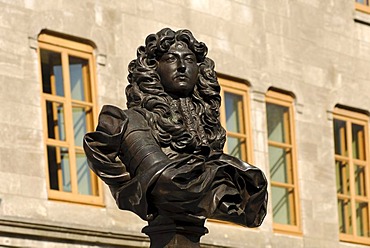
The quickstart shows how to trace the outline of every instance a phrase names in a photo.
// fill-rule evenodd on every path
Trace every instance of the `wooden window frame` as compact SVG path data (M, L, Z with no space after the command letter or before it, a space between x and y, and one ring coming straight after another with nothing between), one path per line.
M366 14L370 14L370 2L369 0L365 0L368 2L364 4L360 3L359 3L355 0L355 9L361 12L368 13Z
M271 145L275 147L286 148L291 149L291 162L290 160L291 174L287 175L294 181L290 184L286 183L276 182L270 180L270 185L284 188L292 190L294 199L290 201L290 205L294 207L294 210L291 209L291 215L294 219L296 224L292 225L287 224L275 223L273 221L273 228L274 232L280 233L284 233L296 235L302 235L301 226L301 220L299 195L297 170L298 170L297 164L297 160L296 151L297 151L295 133L294 103L294 99L292 96L271 90L266 93L266 104L273 104L284 107L288 108L288 115L285 119L285 121L288 121L286 127L289 126L289 130L286 130L286 136L288 134L290 143L282 143L268 140L268 145ZM266 116L267 118L267 111Z
M97 122L96 91L96 77L94 52L94 48L90 45L46 34L39 34L38 41L39 69L41 92L41 103L43 115L44 144L45 154L48 196L48 199L100 206L104 206L103 199L103 189L101 181L97 178L95 174L90 170L91 185L94 195L78 194L76 153L84 153L83 148L75 145L74 140L72 117L72 107L80 107L91 108L92 121L87 121L87 130L92 132ZM42 72L41 63L41 49L47 50L61 54L62 68L68 67L68 57L72 56L87 60L88 62L88 71L83 69L85 76L89 78L90 83L84 82L84 87L85 101L72 99L70 87L70 79L69 70L63 69L63 75L64 96L60 96L46 93L43 92ZM69 154L69 163L71 186L71 192L66 192L59 190L51 189L49 171L47 146L60 147L68 148ZM48 136L47 110L46 105L47 101L54 103L62 103L64 107L65 136L65 140L51 139ZM62 178L59 174L62 170L58 170L58 178Z
M341 241L367 245L370 244L370 237L362 237L357 235L356 201L367 202L368 206L367 216L370 221L370 158L369 147L370 149L369 140L369 118L367 115L352 111L346 110L347 109L336 108L333 113L333 120L338 120L346 122L347 144L347 149L348 156L334 154L335 158L335 165L337 161L348 163L349 171L349 184L350 188L349 195L337 193L337 199L350 201L352 219L350 217L352 228L352 234L343 233L339 233L339 237ZM352 124L356 124L364 127L364 151L365 161L359 159L353 158L353 154L351 142L352 142ZM365 168L365 185L364 189L367 195L364 196L356 195L355 189L356 185L354 179L354 168L355 164L362 164ZM367 227L369 233L370 232L369 228L370 222Z
M222 101L220 111L220 120L223 127L225 128L227 137L241 138L245 139L246 150L242 150L242 159L249 163L253 164L253 153L252 134L250 112L250 106L249 87L244 83L223 78L218 77L218 80L220 84L221 88L221 93L220 93ZM244 130L244 133L239 133L231 132L226 129L226 120L225 97L225 92L234 94L238 95L242 97L242 105L238 107L242 117L240 121L243 121L242 126ZM228 138L227 138L225 143L224 150L225 153L228 153Z

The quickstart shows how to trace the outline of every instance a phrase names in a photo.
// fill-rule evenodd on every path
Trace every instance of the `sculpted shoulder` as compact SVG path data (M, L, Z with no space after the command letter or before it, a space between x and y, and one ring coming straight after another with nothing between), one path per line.
M123 111L127 119L127 127L126 132L127 134L133 131L144 130L150 130L147 121L143 115L139 112L137 108L132 108L124 110Z

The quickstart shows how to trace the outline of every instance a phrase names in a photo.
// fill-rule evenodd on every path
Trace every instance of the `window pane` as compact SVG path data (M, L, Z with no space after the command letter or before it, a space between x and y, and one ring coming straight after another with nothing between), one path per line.
M344 156L348 156L347 141L346 136L347 138L346 127L346 122L344 121L335 119L334 122L334 134L335 150L335 154L336 154Z
M292 225L296 224L294 218L295 213L294 212L294 206L293 204L294 200L293 191L288 189L274 186L273 185L271 189L272 191L272 195L273 217L273 221L277 223L283 224Z
M370 237L369 228L369 220L370 222L369 215L369 209L368 203L364 202L359 203L358 201L356 204L356 215L357 231L357 235L360 236Z
M246 160L246 144L245 139L237 138L228 136L227 139L227 150L230 155L238 158L242 160Z
M366 176L365 171L366 171L364 166L354 165L355 179L355 187L356 195L366 196L367 195L366 188Z
M350 193L350 181L349 170L349 166L347 163L339 161L336 161L336 175L337 189L337 193L349 195Z
M245 133L244 127L243 106L243 96L226 92L225 91L224 98L226 114L226 129L229 131L239 133Z
M92 178L90 169L87 163L87 160L85 154L81 153L76 153L77 171L78 188L78 192L81 194L88 195L92 195L94 194L93 189L93 183L96 184L96 182L92 182ZM94 179L96 179L95 176Z
M290 139L288 131L289 129L289 109L286 107L273 104L267 103L266 107L267 115L268 138L269 140L283 143L290 143Z
M352 224L351 219L351 206L350 201L341 199L338 199L338 204L339 224L339 229L340 233L352 234L353 232Z
M61 55L60 53L50 51L42 49L40 50L41 58L42 79L43 85L43 92L59 96L64 96L63 74L62 70Z
M69 67L70 73L71 93L72 99L84 101L86 101L85 96L86 91L85 86L89 81L88 74L89 76L88 65L88 60L71 56L69 56Z
M356 0L356 2L363 4L367 3L365 1L367 0Z
M71 187L70 166L70 162L69 158L68 149L63 147L47 146L49 173L50 188L55 190L59 190L67 192L71 192Z
M286 183L293 183L291 176L292 173L290 163L290 156L291 154L290 149L282 148L271 146L269 146L269 162L270 166L271 180L274 181Z
M64 107L62 103L53 102L49 101L46 101L47 119L48 134L48 138L53 139L66 141L65 125L64 108Z
M75 145L78 146L82 147L83 145L83 137L88 130L88 121L92 122L92 114L91 110L87 111L84 107L73 107L72 112L73 110L73 123L74 135Z
M364 127L356 124L352 124L352 144L353 158L358 159L365 160L366 158L365 159L364 141L365 141L364 134Z

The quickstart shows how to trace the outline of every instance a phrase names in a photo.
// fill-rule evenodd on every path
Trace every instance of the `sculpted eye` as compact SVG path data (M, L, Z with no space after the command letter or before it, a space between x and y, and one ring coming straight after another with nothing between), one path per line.
M169 63L175 62L176 60L175 56L167 56L165 59L166 62Z
M194 56L190 55L188 56L186 56L185 61L189 63L193 63L197 61L196 60Z

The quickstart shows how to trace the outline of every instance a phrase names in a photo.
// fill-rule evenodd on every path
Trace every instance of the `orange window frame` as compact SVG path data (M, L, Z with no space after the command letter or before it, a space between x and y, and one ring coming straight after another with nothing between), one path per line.
M220 118L222 126L225 128L227 137L226 142L224 148L224 152L230 154L231 151L228 151L228 143L230 138L233 138L244 141L240 146L241 147L240 158L241 159L249 163L253 163L253 150L252 137L250 106L249 87L244 83L228 79L222 78L218 78L221 88L221 97L222 101L220 111ZM235 132L227 130L226 126L227 121L226 118L225 93L228 93L240 97L241 101L238 101L237 106L236 112L239 118L237 124L240 130L241 131Z
M370 14L370 1L368 0L364 0L364 3L357 2L356 0L355 1L355 9L362 12Z
M41 103L43 115L43 124L44 136L46 169L48 194L48 198L52 200L57 200L94 205L103 206L103 196L102 183L90 169L89 172L91 194L83 194L79 193L78 187L76 154L84 156L83 148L74 143L73 118L73 108L83 108L86 112L86 127L87 131L93 131L97 119L96 94L95 59L93 54L94 48L90 45L46 34L40 34L38 40L39 68L39 72L42 76L41 57L41 50L46 50L51 52L60 54L63 82L64 96L60 96L55 93L54 76L50 76L51 93L45 93L43 90L43 77L40 75L41 94ZM48 153L47 146L55 148L57 165L60 158L60 153L66 150L68 151L69 170L70 182L71 187L70 192L62 191L62 169L58 166L57 171L58 185L58 189L52 189L50 180ZM84 96L84 100L72 99L70 86L69 55L88 62L87 65L82 67L81 71L83 79ZM57 109L53 106L59 104L63 106L63 123L65 139L59 139L57 130L55 130L55 138L49 138L48 129L47 103L51 104L55 119ZM57 125L53 128L60 128Z
M279 189L284 189L288 192L290 192L289 203L289 216L291 219L292 224L286 224L273 222L273 228L275 232L293 234L298 235L302 235L301 226L300 204L299 197L297 169L297 163L295 135L294 111L293 107L294 103L294 98L289 95L270 90L266 94L266 117L269 118L267 111L267 103L281 107L285 107L288 111L283 115L284 128L285 142L279 142L268 139L268 146L289 151L290 156L287 156L286 166L288 167L287 174L288 182L282 182L270 180L270 185ZM270 165L270 171L272 166Z
M337 182L338 216L339 226L341 229L341 221L344 226L344 232L339 231L339 237L341 241L363 244L370 244L370 160L368 127L369 123L367 115L339 108L336 108L333 113L334 124L341 122L345 124L338 132L338 137L333 136L339 143L335 145L335 161ZM363 203L367 206L367 210L363 209L361 212L363 218L360 218L363 230L362 231L367 233L367 237L358 234L359 221L357 217L356 203ZM354 152L355 147L353 141L353 127L363 127L363 130L357 133L357 150ZM356 177L355 169L357 167L361 168L364 173L364 178ZM340 201L345 203L342 211L339 204ZM356 192L356 189L363 192L363 195ZM359 184L356 184L356 178L359 180ZM338 165L341 165L338 170ZM334 129L334 136L336 134Z

